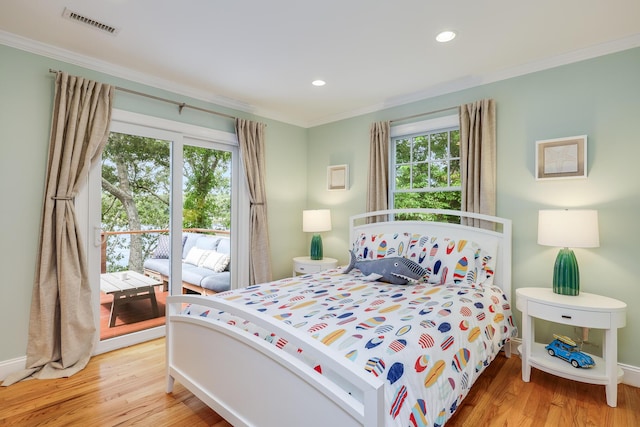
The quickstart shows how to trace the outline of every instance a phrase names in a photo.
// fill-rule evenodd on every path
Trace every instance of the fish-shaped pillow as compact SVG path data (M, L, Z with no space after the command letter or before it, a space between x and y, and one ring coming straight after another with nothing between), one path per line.
M397 284L401 285L405 284L410 280L417 280L421 278L426 274L426 270L417 263L404 257L389 257L371 260L363 260L357 261L354 251L350 251L351 260L349 266L343 271L346 273L350 272L353 268L357 268L366 276L364 280L375 281L381 281L393 284Z

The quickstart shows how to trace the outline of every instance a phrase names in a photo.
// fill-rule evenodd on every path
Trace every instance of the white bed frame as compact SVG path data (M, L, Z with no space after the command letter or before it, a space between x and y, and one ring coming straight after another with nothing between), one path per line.
M295 336L281 321L233 306L224 301L193 295L167 297L166 337L167 359L167 393L171 393L176 380L223 417L234 426L270 426L346 427L351 426L384 427L384 382L363 372L352 372L353 365L345 358L334 359L325 354L326 348L322 343L307 336ZM443 210L407 209L380 211L350 217L350 243L361 232L406 232L465 238L476 242L499 245L494 281L510 298L511 288L511 220L472 213ZM322 366L323 376L319 374L305 363L261 339L232 326L209 320L180 314L184 303L196 304L231 313L247 320L288 340L291 344L305 349L305 354L314 359ZM392 218L399 213L443 214L496 224L495 231L456 224L415 221L403 221L401 226ZM389 216L390 221L367 223L367 218L382 215ZM507 344L505 351L509 355Z

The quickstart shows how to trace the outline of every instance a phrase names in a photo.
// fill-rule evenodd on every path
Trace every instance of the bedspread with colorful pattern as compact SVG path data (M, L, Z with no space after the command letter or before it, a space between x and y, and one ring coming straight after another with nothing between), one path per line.
M385 381L386 407L386 426L441 426L450 418L479 375L494 358L507 340L517 335L509 303L501 290L495 286L475 288L456 285L432 285L428 284L398 285L362 281L358 270L343 275L341 270L331 270L311 275L294 277L217 294L212 298L221 298L238 305L244 305L280 320L324 343L339 355L352 361L355 367ZM287 343L267 331L263 331L226 313L204 312L202 307L190 306L183 312L208 317L235 324L253 334L259 335L287 351ZM300 349L288 349L293 354L300 354Z

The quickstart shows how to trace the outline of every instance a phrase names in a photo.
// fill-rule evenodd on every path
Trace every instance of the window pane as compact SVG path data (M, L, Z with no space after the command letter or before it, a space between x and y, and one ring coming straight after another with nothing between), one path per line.
M430 178L431 187L448 187L448 173L447 162L433 162L430 164L431 180Z
M450 145L451 155L450 153L451 158L456 158L460 157L460 134L459 130L454 130L450 132Z
M414 164L413 171L413 183L412 188L414 189L429 188L429 168L428 163L420 163L418 164Z
M460 164L460 160L451 160L450 163L450 186L457 187L461 187L461 177Z
M444 191L442 192L432 193L437 196L438 207L445 209L460 210L461 208L461 195L460 191Z
M395 187L398 189L411 189L411 166L396 166L396 172Z
M427 207L422 205L423 199L423 195L428 193L396 193L394 199L394 208L398 209L401 208L416 208Z
M418 136L414 138L413 152L413 162L426 161L428 156L429 148L429 143L428 136L422 135L423 136Z
M100 273L123 271L128 270L143 273L143 260L150 256L158 240L158 234L140 232L146 229L168 229L169 219L170 141L141 136L115 132L111 132L102 154L101 180L109 185L102 185L101 204L101 225L106 234L106 256L100 262L107 268Z
M431 159L438 160L447 159L449 154L448 149L448 132L439 132L431 135Z
M411 145L409 139L399 139L395 141L395 160L397 164L410 163L411 159Z
M231 182L230 178L231 166L231 152L192 146L184 146L184 184L183 207L183 227L207 229L230 230L231 220Z

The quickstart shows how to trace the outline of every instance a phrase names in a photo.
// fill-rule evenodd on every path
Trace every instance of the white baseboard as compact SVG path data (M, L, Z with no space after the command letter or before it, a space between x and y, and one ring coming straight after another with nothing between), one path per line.
M162 326L148 329L113 338L98 342L93 351L93 356L118 349L165 336L165 332L166 328L163 324ZM0 381L2 381L10 374L25 369L26 363L26 355L17 358L4 361L0 361Z
M9 374L13 373L25 368L26 356L16 358L4 361L0 361L0 381L4 380ZM623 370L624 374L622 383L635 387L640 388L640 368L635 366L623 364L617 364ZM518 348L521 344L521 338L515 338L510 341L511 353L512 356L519 356ZM114 350L114 349L107 345L101 352ZM165 333L163 329L161 333Z
M618 363L618 367L622 370L624 374L622 379L622 383L631 386L640 388L640 368L635 366ZM515 338L510 341L512 355L520 355L518 348L522 343L521 338Z
M509 342L512 356L513 355L515 355L519 356L520 354L518 349L519 347L522 343L521 338L512 338Z
M0 361L0 381L3 381L9 374L25 369L26 363L26 356L16 358L4 361Z
M640 369L639 367L623 364L617 364L622 369L624 373L622 383L628 385L635 387L640 387Z

